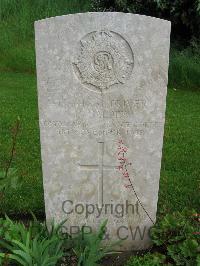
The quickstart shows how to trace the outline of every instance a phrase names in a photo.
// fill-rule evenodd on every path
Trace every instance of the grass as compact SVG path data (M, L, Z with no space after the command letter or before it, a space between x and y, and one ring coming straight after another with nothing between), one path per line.
M6 73L1 73L0 76L0 139L0 168L4 169L9 158L11 146L11 129L19 115L21 120L20 125L20 130L17 143L16 152L12 166L18 170L18 174L23 178L23 186L17 191L7 191L4 199L0 203L0 207L1 213L21 213L28 212L30 208L38 214L42 214L44 209L43 204L43 196L40 153L39 132L38 119L37 100L35 76L26 74Z
M19 174L23 179L23 185L21 189L17 190L7 191L5 196L0 205L0 210L1 214L5 213L12 214L24 214L28 213L30 209L38 215L44 215L44 207L41 166L37 103L36 82L35 75L16 73L5 73L0 73L0 151L0 168L4 168L9 157L9 152L11 144L11 128L18 116L21 118L21 127L16 150L15 159L12 166L16 168ZM198 188L200 172L199 164L200 152L200 114L200 93L197 91L168 89L165 135L161 176L159 200L159 213L180 210L185 207L198 209L199 205L199 186Z
M200 54L199 50L200 46L198 43L196 47L192 47L186 48L180 51L175 48L171 49L170 57L169 74L169 86L172 87L182 89L199 90L200 88Z
M168 89L167 104L166 119L164 140L163 155L161 174L161 178L159 198L159 210L166 212L177 211L187 207L190 209L194 208L198 210L200 201L199 200L199 192L200 170L199 166L200 150L200 104L200 92L195 91L176 89L178 90Z
M0 71L10 71L30 73L35 73L35 64L34 41L34 21L48 17L89 11L91 9L90 4L90 0L19 0L0 0L0 33L1 31L0 40Z

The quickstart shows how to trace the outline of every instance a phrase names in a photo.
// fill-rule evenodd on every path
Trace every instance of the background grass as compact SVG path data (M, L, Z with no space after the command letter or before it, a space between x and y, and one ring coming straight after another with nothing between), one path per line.
M179 211L186 207L190 209L194 208L198 211L200 204L199 192L200 170L199 164L200 152L200 93L196 91L184 90L179 89L175 90L169 87L167 99L166 120L165 127L164 142L162 162L161 177L159 196L159 211L163 212Z
M34 40L34 21L48 17L56 16L78 12L85 12L91 10L90 4L90 0L1 0L0 3L0 33L1 31L0 40L0 70L13 71L18 72L22 72L35 73L35 63Z
M169 86L172 87L182 89L196 90L200 90L200 46L197 42L194 46L188 47L184 49L180 50L172 46L170 53L169 75Z
M44 208L41 165L39 135L35 67L34 36L33 24L35 20L52 16L78 12L91 11L90 0L0 0L0 6L0 101L0 169L4 169L7 163L11 146L11 129L19 115L21 119L21 123L15 157L12 166L18 170L18 175L22 177L24 183L20 189L6 191L5 197L0 200L0 213L17 214L27 214L30 209L38 215L44 215ZM173 46L170 55L169 80L169 88L167 100L166 126L165 130L163 154L159 199L159 212L170 212L174 210L180 210L185 207L199 209L199 184L200 132L200 58L199 45L195 42L192 47L180 50Z
M17 141L16 150L12 167L16 168L20 177L22 177L23 183L22 187L19 189L6 191L5 197L0 202L0 213L16 214L29 212L30 209L40 215L44 212L43 201L42 179L41 168L40 149L39 134L38 115L37 104L36 81L35 76L26 74L17 73L0 73L0 152L0 168L4 169L9 159L11 147L11 130L18 116L20 117L20 129Z

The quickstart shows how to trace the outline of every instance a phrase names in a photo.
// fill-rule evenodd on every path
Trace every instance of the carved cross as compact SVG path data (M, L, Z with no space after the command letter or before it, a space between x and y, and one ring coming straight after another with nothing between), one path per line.
M106 165L104 163L104 142L98 142L98 163L93 165L90 164L86 165L79 164L81 170L90 171L98 170L99 171L98 188L98 199L99 205L103 206L103 196L104 186L103 182L104 176L104 170L108 170L117 169L118 166Z

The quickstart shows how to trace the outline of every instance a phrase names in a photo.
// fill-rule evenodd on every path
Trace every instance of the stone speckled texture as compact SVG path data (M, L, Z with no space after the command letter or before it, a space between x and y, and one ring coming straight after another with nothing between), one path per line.
M131 14L104 12L106 13L89 13L70 15L45 19L35 22L38 90L41 143L46 214L47 221L54 219L57 223L67 218L66 225L68 232L77 230L71 226L81 226L86 224L96 231L101 222L108 218L107 233L107 239L115 240L121 238L125 239L117 249L122 250L133 250L148 248L150 244L148 231L156 217L162 151L168 72L168 61L170 37L170 22L151 17ZM139 230L144 233L144 237L140 237ZM119 148L124 148L125 152L120 152Z

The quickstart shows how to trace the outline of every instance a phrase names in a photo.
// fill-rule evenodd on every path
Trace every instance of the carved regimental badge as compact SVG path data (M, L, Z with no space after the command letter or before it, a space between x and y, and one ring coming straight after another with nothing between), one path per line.
M134 56L131 48L127 41L120 35L114 32L110 31L96 31L88 34L83 38L81 40L79 44L78 51L77 55L73 63L75 71L81 82L85 84L93 90L102 92L108 90L112 86L116 84L124 84L130 76L132 72L134 63Z

